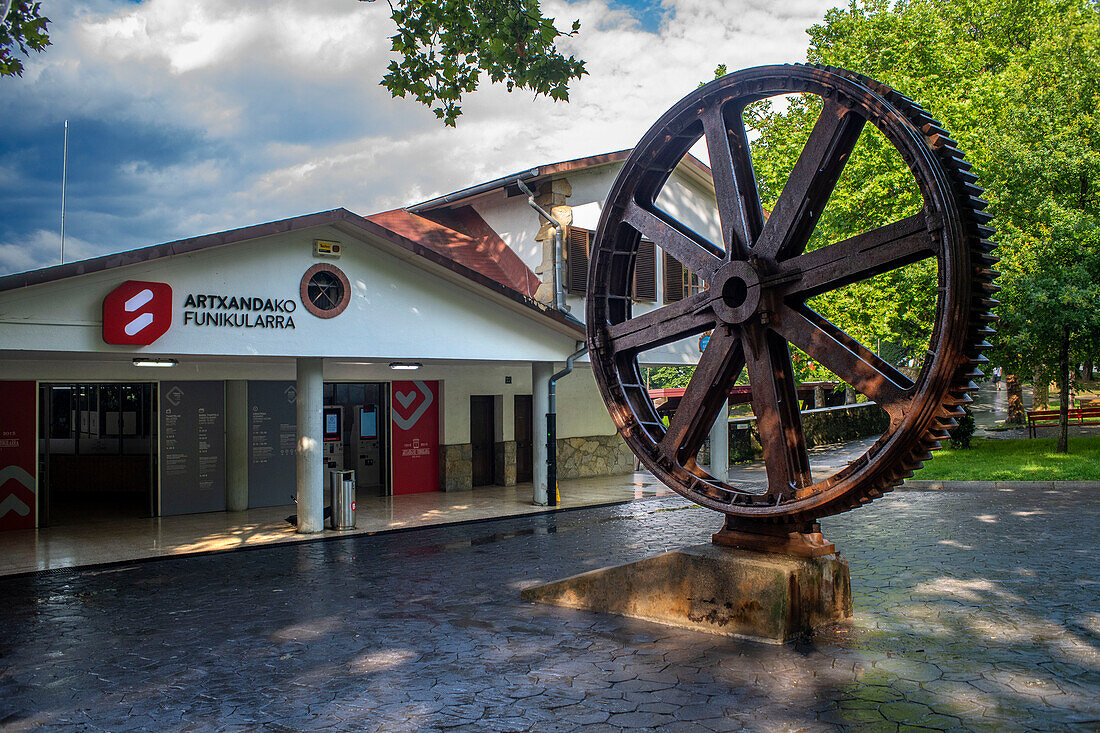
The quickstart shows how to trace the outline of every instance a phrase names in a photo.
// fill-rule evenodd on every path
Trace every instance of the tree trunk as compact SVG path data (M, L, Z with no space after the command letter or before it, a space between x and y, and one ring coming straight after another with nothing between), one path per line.
M1094 361L1090 359L1084 362L1084 379L1091 382L1093 378L1094 366Z
M1060 405L1059 412L1059 433L1055 453L1068 453L1068 414L1070 398L1070 374L1069 351L1070 330L1068 326L1064 326L1059 354Z
M1046 375L1043 369L1036 368L1033 384L1033 395L1032 410L1045 410L1049 409L1049 383Z
M1008 399L1008 413L1006 422L1012 424L1020 425L1024 422L1024 412L1021 383L1018 376L1014 374L1009 374L1005 376Z

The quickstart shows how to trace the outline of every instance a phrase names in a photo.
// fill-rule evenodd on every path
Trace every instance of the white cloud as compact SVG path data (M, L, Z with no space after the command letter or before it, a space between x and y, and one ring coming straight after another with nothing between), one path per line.
M457 129L443 128L430 111L409 100L393 100L378 82L390 57L388 37L393 31L387 4L330 0L302 3L249 0L150 0L136 5L98 1L69 17L54 17L53 46L30 63L17 108L27 124L50 125L67 117L133 125L173 138L177 129L194 137L194 150L166 163L142 159L138 153L116 166L112 181L143 200L143 245L343 205L363 215L395 207L539 164L629 147L670 106L725 62L730 70L758 64L802 61L807 41L805 29L822 18L830 0L797 0L784 4L754 0L663 0L657 33L647 32L627 11L604 0L543 3L564 30L575 17L582 20L582 33L562 41L564 50L587 60L589 75L572 85L571 104L561 104L488 85L465 100ZM0 267L7 271L43 261L18 253L9 240L0 254ZM88 245L90 252L110 251L120 239L97 232ZM119 217L117 225L133 237L133 220ZM100 190L96 205L109 206L111 191ZM99 224L108 228L111 211L100 211Z

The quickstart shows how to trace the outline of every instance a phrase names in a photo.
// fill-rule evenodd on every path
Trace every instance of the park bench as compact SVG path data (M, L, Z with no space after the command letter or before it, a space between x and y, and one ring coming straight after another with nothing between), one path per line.
M1028 435L1032 438L1036 437L1036 430L1038 426L1045 424L1058 424L1060 411L1056 409L1052 410L1039 410L1027 411L1026 415ZM1081 425L1094 422L1100 422L1100 406L1087 406L1068 409L1068 423L1072 425Z

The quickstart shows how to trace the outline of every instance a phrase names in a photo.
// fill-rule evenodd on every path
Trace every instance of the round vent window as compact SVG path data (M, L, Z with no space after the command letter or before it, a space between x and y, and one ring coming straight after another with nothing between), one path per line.
M302 303L309 312L320 318L332 318L343 312L351 298L351 291L348 279L340 269L330 264L317 264L307 270L301 279L300 296Z

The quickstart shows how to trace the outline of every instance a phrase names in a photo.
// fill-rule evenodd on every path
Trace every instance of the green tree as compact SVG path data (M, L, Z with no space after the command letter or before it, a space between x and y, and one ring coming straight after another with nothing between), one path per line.
M42 52L50 43L47 32L48 18L41 16L41 3L28 0L14 0L6 17L0 17L0 76L22 76L24 68L22 57L29 57L32 52ZM0 1L0 12L7 4Z
M586 74L584 61L561 55L555 44L559 37L578 33L581 22L574 21L569 32L563 33L556 28L554 19L543 16L538 0L398 0L390 6L398 31L392 38L392 49L401 56L390 64L381 83L396 97L410 96L430 108L446 125L453 126L461 112L461 95L475 90L484 75L493 83L505 83L508 90L523 89L561 101L568 101L568 83Z
M1099 264L1100 121L1096 114L1100 76L1100 17L1095 3L1084 0L854 0L845 8L830 9L823 24L810 28L809 61L852 69L883 81L919 102L945 122L979 173L994 215L1003 263L1001 325L993 358L1007 369L1024 374L1058 363L1064 405L1068 403L1069 365L1095 352ZM817 299L811 304L863 342L900 344L917 357L931 327L936 283L931 261L913 265ZM810 246L817 247L915 212L920 202L903 162L875 129L865 129ZM813 100L797 98L781 111L764 102L749 110L748 121L760 134L753 148L764 202L774 200L818 112Z

